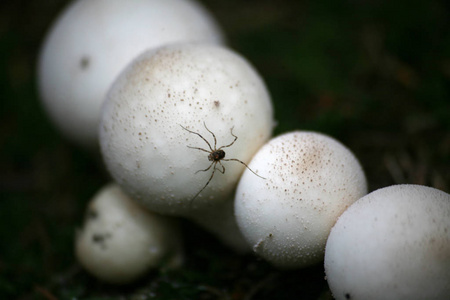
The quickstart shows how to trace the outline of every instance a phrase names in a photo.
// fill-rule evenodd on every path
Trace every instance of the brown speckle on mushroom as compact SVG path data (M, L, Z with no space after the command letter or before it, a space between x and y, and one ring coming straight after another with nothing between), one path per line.
M105 250L107 249L106 240L110 238L111 238L112 235L109 233L102 234L96 233L95 232L92 236L92 239L93 243L97 244L102 248L100 249Z
M83 56L80 61L80 67L82 70L86 70L90 65L90 58L87 56Z

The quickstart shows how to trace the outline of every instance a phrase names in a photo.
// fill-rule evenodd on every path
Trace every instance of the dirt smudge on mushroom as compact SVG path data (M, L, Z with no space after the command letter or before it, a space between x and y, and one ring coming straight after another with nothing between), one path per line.
M81 70L86 70L90 66L90 62L91 62L89 57L87 56L83 56L80 61L79 65Z
M101 249L105 250L107 249L106 240L112 237L113 236L109 233L103 233L105 234L98 233L94 233L92 236L92 242L99 245L101 248Z

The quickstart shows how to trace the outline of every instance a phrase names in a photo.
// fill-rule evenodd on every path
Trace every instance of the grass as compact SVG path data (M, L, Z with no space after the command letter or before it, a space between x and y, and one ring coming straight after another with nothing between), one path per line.
M275 134L300 129L324 132L340 140L354 152L365 169L371 190L398 183L412 183L432 186L450 193L450 7L445 0L417 1L295 1L281 0L223 1L203 0L204 4L214 13L228 37L229 45L252 62L264 78L272 95L278 124ZM250 255L240 256L229 251L203 230L187 222L183 226L187 254L185 267L176 271L152 271L145 279L130 286L114 287L98 282L79 267L73 255L73 238L76 227L80 224L86 202L108 179L100 161L62 138L46 118L35 87L35 65L38 51L49 25L67 1L7 1L0 3L0 93L1 97L0 142L0 299L201 299L331 299L321 265L294 271L281 271Z

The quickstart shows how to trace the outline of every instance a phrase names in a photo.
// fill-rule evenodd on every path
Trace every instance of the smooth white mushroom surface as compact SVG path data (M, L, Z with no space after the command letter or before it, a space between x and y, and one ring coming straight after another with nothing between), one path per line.
M256 254L280 268L297 268L317 263L323 259L324 249L329 232L340 214L355 201L367 193L366 179L360 164L352 153L335 139L319 133L297 131L282 135L271 140L258 151L248 166L266 178L262 180L247 170L243 175L237 188L235 202L235 213L239 227Z
M97 193L88 206L85 222L82 228L77 232L75 245L76 249L76 255L81 264L93 275L106 282L119 284L131 282L143 275L152 268L161 267L178 267L182 262L181 239L177 225L174 220L150 212L144 209L124 194L116 184L110 184Z
M211 151L221 148L225 151L225 159L237 158L246 164L253 155L270 137L274 124L272 106L269 95L262 80L250 64L239 55L224 47L202 44L177 44L146 52L135 60L120 76L110 91L104 105L100 129L101 151L108 170L117 182L135 199L139 200L150 209L157 212L175 215L187 215L198 209L203 209L222 202L232 194L245 167L240 162L223 160L216 164L208 158ZM204 190L194 199L195 195L208 183L213 171L214 176Z
M76 0L65 9L50 29L43 45L39 59L38 72L39 91L46 110L52 121L61 132L77 144L90 148L98 147L97 133L101 105L112 82L124 67L134 58L145 50L173 42L186 41L201 41L221 44L223 41L222 34L215 21L205 9L193 0Z
M326 247L325 260L326 278L335 299L387 299L404 300L424 299L444 300L450 298L450 195L437 189L418 185L396 185L374 191L354 203L342 214L331 231Z

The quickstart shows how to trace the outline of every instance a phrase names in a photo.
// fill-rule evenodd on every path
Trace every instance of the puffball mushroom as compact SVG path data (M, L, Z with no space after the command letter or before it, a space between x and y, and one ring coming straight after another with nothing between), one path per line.
M252 66L237 53L220 46L203 44L175 44L143 53L122 73L113 85L104 104L100 129L101 150L106 166L113 177L127 193L153 211L165 214L186 216L204 222L208 217L208 211L225 206L225 202L230 200L245 165L236 161L221 162L216 171L209 159L210 150L225 146L226 158L235 158L245 163L249 161L255 152L269 139L274 125L272 104L264 83ZM232 207L224 209L222 218L229 220L223 222L234 225L236 236L240 236L232 214ZM215 224L217 219L207 226L213 232L228 231ZM207 184L212 172L216 173L204 190L196 198L195 195ZM253 174L258 180L264 180ZM217 212L213 213L218 218Z
M326 278L335 299L391 299L400 300L427 299L442 300L450 298L450 194L433 188L417 185L396 185L377 190L363 197L348 208L340 217L331 231L326 247L325 260Z
M173 42L186 41L201 41L220 44L224 42L222 34L213 18L199 3L189 0L135 0L131 1L115 0L77 0L65 9L53 25L46 38L39 58L38 75L39 92L47 113L58 129L67 137L78 144L90 148L96 148L98 144L97 136L101 105L112 82L122 69L134 58L145 50Z
M149 269L163 266L176 267L182 264L181 238L174 220L152 213L144 209L123 193L117 185L110 184L98 192L91 201L87 210L85 223L76 236L76 255L81 264L91 273L100 279L107 282L121 284L130 282L145 274Z
M272 139L257 152L249 165L251 169L258 171L267 180L262 180L246 170L240 180L236 193L235 210L238 226L256 254L279 268L297 268L317 263L323 259L324 249L329 232L340 214L355 201L367 193L366 178L358 161L348 149L335 139L319 133L296 131Z

